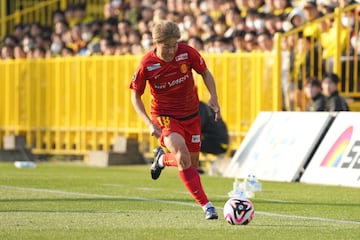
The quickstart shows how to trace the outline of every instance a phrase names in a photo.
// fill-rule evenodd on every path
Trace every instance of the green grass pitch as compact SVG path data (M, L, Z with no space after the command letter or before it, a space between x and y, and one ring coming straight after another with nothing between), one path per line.
M11 163L0 163L0 240L13 239L113 239L180 240L243 239L360 239L360 188L354 188L293 183L263 182L263 191L251 199L255 207L254 220L248 226L232 226L223 219L222 208L228 198L227 193L231 190L233 179L201 175L202 182L208 196L218 209L219 219L209 221L204 219L204 213L187 192L179 179L175 168L166 168L158 180L154 182L150 177L148 165L99 168L90 167L77 163L39 163L36 169L18 169Z

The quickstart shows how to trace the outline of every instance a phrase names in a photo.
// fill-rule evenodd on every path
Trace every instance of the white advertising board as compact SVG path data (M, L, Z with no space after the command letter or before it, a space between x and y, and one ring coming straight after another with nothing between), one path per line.
M244 178L251 174L255 175L259 180L281 181L285 181L289 182L297 180L304 165L313 151L324 131L329 125L331 117L329 113L323 112L261 112L257 117L239 148L234 155L224 173L224 177Z
M301 182L309 183L350 186L355 187L360 187L360 112L340 112L334 121L314 155L301 178Z

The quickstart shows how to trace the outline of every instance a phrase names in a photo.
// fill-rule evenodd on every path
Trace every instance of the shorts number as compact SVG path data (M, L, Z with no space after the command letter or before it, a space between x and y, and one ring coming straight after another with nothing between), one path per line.
M165 127L163 126L168 127L170 126L170 117L166 116L160 116L157 118L160 125L160 126Z

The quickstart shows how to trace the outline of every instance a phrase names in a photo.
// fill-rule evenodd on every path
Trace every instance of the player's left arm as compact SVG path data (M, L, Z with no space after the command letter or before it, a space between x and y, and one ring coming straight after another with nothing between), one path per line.
M205 71L201 73L201 75L206 86L210 94L210 98L208 104L211 107L215 113L215 121L216 121L221 118L220 110L220 106L219 106L217 93L215 81L212 74L211 73L207 68Z

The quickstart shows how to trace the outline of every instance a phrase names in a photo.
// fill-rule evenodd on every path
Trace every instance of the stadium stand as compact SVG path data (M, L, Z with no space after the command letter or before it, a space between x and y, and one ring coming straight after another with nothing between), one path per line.
M282 0L266 1L253 0L245 1L224 0L193 1L183 0L136 0L132 1L110 0L91 0L87 1L65 0L26 0L22 1L2 1L0 16L1 55L0 68L7 71L8 90L12 74L20 68L20 60L24 67L23 71L30 75L35 82L38 73L50 78L52 74L40 69L37 73L30 70L42 66L60 73L69 84L62 86L64 90L73 84L71 79L92 78L87 73L81 72L92 66L99 72L93 74L106 82L114 81L113 73L103 73L101 69L113 69L115 62L121 63L124 72L117 71L125 83L119 81L117 86L125 88L133 70L132 64L152 46L151 31L153 23L162 19L169 19L178 23L182 32L182 41L196 39L194 46L210 59L209 64L218 80L222 82L220 90L221 100L225 110L224 117L227 121L232 139L232 148L236 148L259 111L304 110L306 103L306 99L302 92L303 79L315 74L320 80L323 73L332 71L341 76L341 95L346 97L352 111L360 111L359 22L360 3L347 0L341 0L294 2ZM85 112L83 116L95 122L86 122L80 119L71 120L69 115L64 121L66 126L77 130L70 132L57 129L50 133L39 130L59 127L60 120L45 122L39 120L34 128L31 119L26 119L27 126L12 127L11 119L21 116L32 117L20 112L16 117L9 113L2 113L9 118L1 123L0 137L9 134L26 133L28 144L34 145L39 152L54 152L83 154L90 149L111 149L116 135L137 136L139 140L149 144L155 143L146 138L141 125L131 117L131 109L127 106L123 108L127 120L121 123L121 127L128 130L112 130L108 133L100 133L103 124L111 119L111 127L116 128L120 121L112 118L120 110L113 106L113 111L108 120L97 116L105 113L99 110L92 116ZM112 91L112 87L105 87L93 82L102 92L97 92L99 98ZM109 107L109 101L114 101L113 97L107 97L107 102L101 103L104 108ZM69 91L68 100L76 99L76 92ZM56 86L50 79L45 79L48 88ZM96 130L80 133L82 129L88 129L96 125ZM67 113L59 110L53 116L60 116ZM23 91L30 91L36 89L27 86ZM58 100L53 99L55 106L60 107ZM42 140L35 141L32 136L39 136ZM303 43L306 38L310 44L306 47ZM232 92L236 99L226 97ZM50 105L44 105L42 110L50 109ZM86 136L90 136L88 142L82 142ZM231 110L231 106L236 106L237 111ZM41 89L41 83L33 84ZM29 109L24 112L35 110L28 105ZM21 77L17 76L17 81L22 82ZM77 72L70 65L77 66ZM74 71L74 78L68 73ZM200 86L200 97L205 98L202 94ZM75 88L82 91L80 85ZM57 76L52 81L59 81ZM5 111L12 111L7 106ZM264 74L257 69L263 69Z

